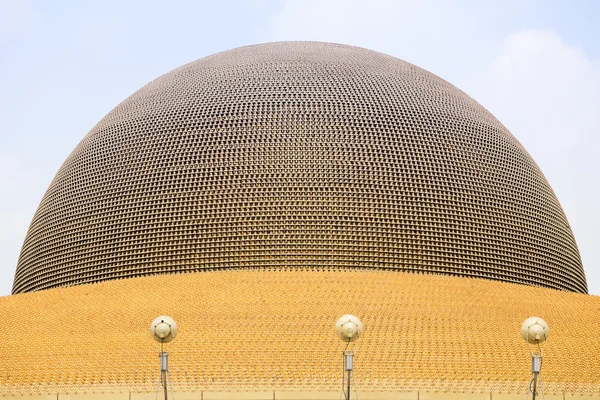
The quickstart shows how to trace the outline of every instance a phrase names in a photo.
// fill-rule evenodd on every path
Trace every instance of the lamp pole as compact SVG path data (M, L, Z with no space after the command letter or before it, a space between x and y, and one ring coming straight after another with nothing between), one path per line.
M160 343L160 350L159 354L160 366L160 376L156 391L155 400L157 398L161 385L164 393L164 400L168 400L168 381L169 377L168 360L168 353L164 351L164 344L172 341L175 337L178 330L176 322L171 317L162 315L153 320L150 326L150 333L153 339ZM171 384L171 388L173 392L173 388Z
M168 353L163 351L162 350L159 354L161 370L161 378L163 387L164 395L164 400L168 400L168 387L167 383L168 377Z
M531 351L531 364L532 378L530 381L527 396L528 399L530 391L532 394L532 400L536 400L538 392L537 391L538 379L541 381L540 375L542 358L542 350L540 344L546 341L548 337L549 329L548 323L544 319L537 317L529 317L521 324L521 334L523 338L528 344L536 346L537 348ZM543 386L541 392L543 399L544 397Z
M541 370L541 361L542 357L541 354L532 354L532 365L533 383L532 396L532 400L536 400L537 390L537 384L538 376Z
M353 351L351 351L345 350L343 354L344 356L344 367L347 374L347 391L346 400L350 400L351 388L351 376L353 368L353 355L354 355Z

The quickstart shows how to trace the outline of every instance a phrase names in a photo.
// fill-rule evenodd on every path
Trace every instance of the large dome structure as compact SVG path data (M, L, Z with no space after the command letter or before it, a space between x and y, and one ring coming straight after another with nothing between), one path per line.
M7 332L0 347L0 396L16 400L148 400L157 398L158 351L168 351L171 396L181 400L340 400L341 355L345 349L356 353L352 398L367 400L522 400L532 391L530 348L519 334L522 321L531 316L543 317L551 328L550 339L539 347L544 359L538 387L543 397L561 400L600 399L600 342L591 332L600 331L600 297L579 293L587 290L578 250L562 209L539 169L512 135L480 105L442 79L396 58L354 47L321 43L275 43L242 48L210 56L170 72L135 93L100 121L67 159L44 196L27 235L17 269L13 295L0 298L0 310ZM180 328L176 339L163 346L150 337L147 325L159 315L172 316ZM335 320L348 312L361 318L365 328L359 341L344 344L335 333Z
M587 287L577 246L559 202L539 168L508 130L469 96L433 74L399 59L361 48L325 43L274 43L241 48L213 55L183 66L151 82L116 107L92 129L63 164L41 202L28 231L18 263L13 293L139 276L223 269L379 269L480 278L586 293Z

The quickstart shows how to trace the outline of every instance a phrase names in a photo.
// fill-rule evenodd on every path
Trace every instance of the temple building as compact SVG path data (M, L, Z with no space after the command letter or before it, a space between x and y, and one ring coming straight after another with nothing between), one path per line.
M171 381L177 400L339 400L344 345L334 333L334 324L341 314L355 314L364 322L364 333L348 347L355 352L354 387L361 400L526 399L531 375L530 348L519 334L522 321L535 314L550 324L549 340L543 344L542 389L547 400L600 399L600 338L588 333L600 331L600 297L589 295L581 259L571 228L553 191L538 166L512 134L482 106L448 82L412 64L381 53L345 45L311 42L283 42L249 46L216 54L177 68L144 86L112 110L85 136L56 174L34 216L20 254L11 295L0 298L0 313L10 324L0 347L0 394L10 398L151 400L159 380L158 345L149 335L149 324L157 315L169 315L178 322L179 335L168 345Z

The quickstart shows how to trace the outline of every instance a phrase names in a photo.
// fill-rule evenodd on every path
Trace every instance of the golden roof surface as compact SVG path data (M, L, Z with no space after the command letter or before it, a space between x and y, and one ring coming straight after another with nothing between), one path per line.
M172 383L177 390L334 390L339 387L342 368L341 355L344 345L333 332L336 319L344 313L357 314L366 327L359 341L350 345L355 352L355 377L358 390L423 390L524 392L530 376L530 353L518 330L524 318L534 315L544 318L550 325L549 340L545 343L542 376L546 392L591 394L600 392L600 339L587 333L600 331L600 297L488 280L379 271L230 270L217 272L152 276L0 297L0 313L4 323L0 354L0 393L87 392L97 390L120 391L154 391L159 376L158 344L151 339L148 325L157 315L172 315L179 325L178 337L164 348L169 352Z

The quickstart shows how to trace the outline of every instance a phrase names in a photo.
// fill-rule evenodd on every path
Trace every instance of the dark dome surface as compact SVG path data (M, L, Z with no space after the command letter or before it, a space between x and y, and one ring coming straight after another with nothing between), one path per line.
M92 129L63 164L43 198L30 226L18 263L13 293L144 275L223 269L338 269L355 268L388 269L491 279L579 292L588 292L577 246L559 202L538 167L514 137L491 114L464 93L438 77L411 64L377 52L338 44L290 42L251 46L215 54L179 68L151 82L116 107Z

